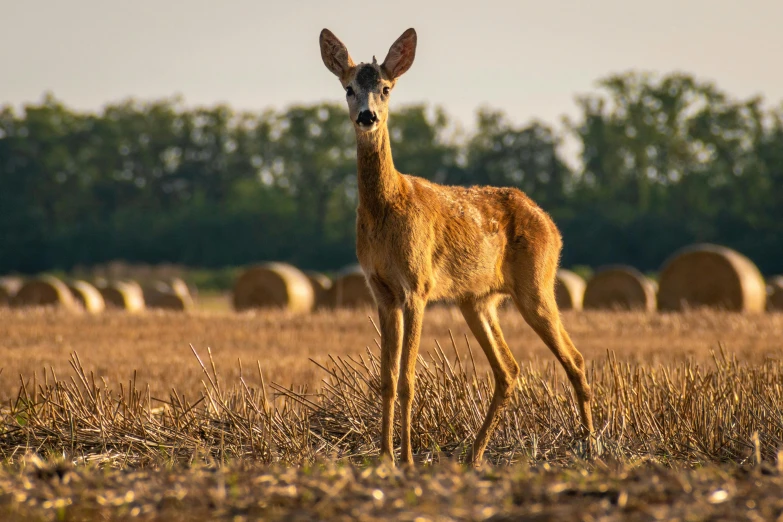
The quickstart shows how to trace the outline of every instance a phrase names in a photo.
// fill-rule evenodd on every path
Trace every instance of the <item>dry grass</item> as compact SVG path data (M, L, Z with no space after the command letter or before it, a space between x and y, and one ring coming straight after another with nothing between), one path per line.
M357 461L378 455L380 364L376 351L370 350L362 357L335 358L323 368L325 385L313 394L271 383L276 400L265 386L249 387L244 374L261 372L261 366L245 370L234 383L222 379L212 357L204 362L194 349L192 365L202 370L202 392L191 398L172 388L165 397L155 397L133 379L115 389L100 381L73 355L70 376L47 374L43 382L23 384L16 398L0 411L3 429L0 454L11 459L30 448L45 456L67 455L72 459L138 467L167 461L173 464L192 462L201 452L218 461L241 460L294 463L328 457ZM693 363L657 367L619 362L612 358L588 368L594 394L593 409L597 432L592 445L578 435L579 419L568 385L563 382L553 364L525 368L518 381L518 389L491 442L487 456L494 463L554 463L565 465L591 457L616 462L646 460L666 464L693 465L703 463L774 461L783 443L783 361L747 366L721 352L707 368ZM492 393L491 377L477 372L472 351L462 358L453 344L451 357L441 347L419 359L418 391L414 400L413 443L418 462L436 463L445 456L461 460L481 423Z
M564 319L578 347L586 354L595 397L594 416L598 432L592 444L577 436L578 413L561 369L516 313L504 312L501 321L523 369L512 405L491 441L486 457L499 467L472 472L458 466L484 415L492 387L484 359L461 319L451 309L428 310L412 424L417 471L399 472L375 464L380 424L377 336L365 312L342 311L301 316L276 312L241 314L148 312L141 314L70 315L56 312L0 310L0 348L6 356L0 376L5 406L0 409L0 451L6 463L0 472L0 513L43 518L135 515L164 520L213 517L316 518L349 517L412 519L418 514L435 519L553 519L608 516L612 519L726 516L730 519L775 518L782 513L783 379L782 314L749 316L712 312L665 315L634 313L570 313Z
M222 313L213 311L188 313L149 311L136 315L112 311L98 316L62 314L37 310L18 311L0 308L0 368L0 401L17 395L21 374L27 381L51 366L60 376L69 371L69 354L77 352L86 368L115 388L135 373L140 386L150 385L153 396L166 396L172 386L189 396L200 392L200 370L194 365L189 343L202 352L209 346L227 382L236 382L238 375L237 358L251 366L260 360L266 380L288 385L317 387L324 375L308 358L325 364L329 356L361 355L377 335L368 318L371 312L341 310L300 315L277 312ZM673 364L690 360L701 363L710 362L710 352L721 343L742 362L754 364L783 355L783 314L744 315L713 312L693 312L685 314L648 314L640 313L570 312L563 314L567 329L588 361L602 362L611 350L620 361ZM516 311L501 311L501 323L510 347L521 364L539 367L554 358ZM448 343L450 331L464 352L464 335L477 347L462 317L453 309L431 308L425 314L422 350L433 350L436 340ZM479 373L489 369L482 353L475 354ZM208 306L218 310L224 303L210 299ZM249 384L258 386L258 378L249 375Z

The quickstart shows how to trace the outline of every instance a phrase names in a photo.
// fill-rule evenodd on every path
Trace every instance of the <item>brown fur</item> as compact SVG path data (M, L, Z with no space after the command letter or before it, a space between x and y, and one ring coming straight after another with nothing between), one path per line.
M491 434L511 396L519 369L504 339L495 313L499 302L509 294L522 315L560 361L574 387L584 427L592 434L591 393L584 371L584 362L562 325L555 300L554 283L563 241L551 217L521 191L513 188L440 186L418 177L401 174L394 168L388 133L388 95L383 95L383 87L393 88L397 78L409 68L415 55L416 33L410 28L394 43L383 65L354 64L343 44L326 28L320 36L325 65L352 91L347 95L349 112L356 127L359 198L357 213L357 255L377 304L382 336L382 405L383 411L381 453L393 460L392 433L395 396L399 390L402 432L402 461L412 463L410 428L416 363L424 309L428 301L448 299L457 302L469 326L489 360L496 382L493 399L472 449L471 462L480 462ZM354 78L359 68L377 66L381 81L377 86L358 85ZM378 115L378 123L369 128L356 123L358 113L369 109Z

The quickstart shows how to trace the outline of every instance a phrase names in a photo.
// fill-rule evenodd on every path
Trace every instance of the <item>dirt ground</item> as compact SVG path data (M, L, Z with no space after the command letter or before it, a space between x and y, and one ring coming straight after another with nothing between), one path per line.
M707 467L696 470L671 470L645 466L622 466L616 469L600 468L596 470L550 468L535 470L521 466L469 471L457 465L441 465L426 469L402 470L381 466L362 469L328 464L299 468L275 466L261 468L230 466L218 469L203 468L96 472L82 468L26 465L22 471L0 468L0 516L7 520L149 520L172 521L211 520L365 520L445 521L456 520L528 521L717 520L779 520L783 509L783 478L775 468L754 469Z

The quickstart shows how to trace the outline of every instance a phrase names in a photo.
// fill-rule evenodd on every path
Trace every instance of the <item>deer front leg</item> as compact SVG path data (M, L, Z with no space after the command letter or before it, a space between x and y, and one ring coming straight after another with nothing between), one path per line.
M381 453L381 457L388 457L390 461L394 462L393 442L394 404L399 374L403 323L402 310L398 307L391 306L387 307L379 306L379 317L381 328L381 384L382 406Z
M400 400L402 437L401 460L405 463L411 465L413 461L411 443L411 420L415 383L415 369L419 347L425 304L425 300L418 297L408 298L404 308L404 334L402 346L402 354L399 396Z

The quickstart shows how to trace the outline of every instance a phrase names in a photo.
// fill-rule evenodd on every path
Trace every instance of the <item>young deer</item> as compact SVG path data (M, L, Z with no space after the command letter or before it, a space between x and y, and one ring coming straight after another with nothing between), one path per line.
M389 96L399 77L412 66L418 37L412 28L405 31L391 47L383 63L354 63L343 43L326 28L320 34L321 55L326 67L341 80L356 133L357 147L359 202L357 212L357 254L378 308L381 333L381 371L382 417L381 454L393 460L394 403L399 383L402 435L402 461L413 463L410 432L416 361L425 306L429 300L449 299L455 301L491 365L495 380L494 394L485 419L472 448L471 463L480 463L491 434L513 392L519 368L503 337L497 318L497 305L509 294L524 318L561 362L575 390L584 428L592 434L591 391L586 379L584 362L561 323L554 292L555 278L563 241L551 218L520 190L512 188L440 186L418 177L398 173L393 163L387 124Z

